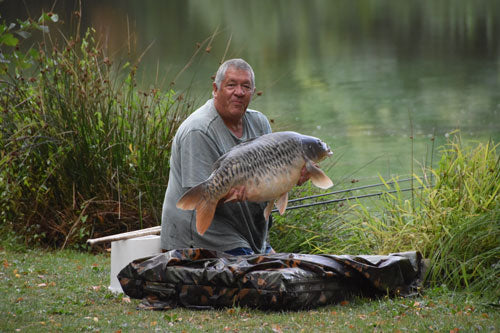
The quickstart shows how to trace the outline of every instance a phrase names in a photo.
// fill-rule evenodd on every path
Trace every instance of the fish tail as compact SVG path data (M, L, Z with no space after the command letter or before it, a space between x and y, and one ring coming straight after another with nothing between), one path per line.
M203 235L210 225L211 225L217 204L217 201L210 200L206 192L207 188L206 183L202 183L188 190L179 200L176 205L177 208L185 210L196 210L196 226L197 232L201 235Z
M179 200L176 205L177 208L185 210L194 210L197 206L200 201L205 197L206 187L205 182L191 188L183 194L183 195Z
M216 210L217 202L207 201L200 201L196 208L196 227L197 231L200 235L204 234L211 224Z

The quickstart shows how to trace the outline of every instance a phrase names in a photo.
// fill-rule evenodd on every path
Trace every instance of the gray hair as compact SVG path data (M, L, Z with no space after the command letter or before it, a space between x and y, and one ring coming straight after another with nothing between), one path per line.
M227 68L233 68L241 70L244 70L249 72L251 76L251 89L255 88L255 77L254 72L251 66L247 62L242 59L237 58L235 59L231 59L224 62L219 68L216 74L214 82L219 90L220 86L226 74Z

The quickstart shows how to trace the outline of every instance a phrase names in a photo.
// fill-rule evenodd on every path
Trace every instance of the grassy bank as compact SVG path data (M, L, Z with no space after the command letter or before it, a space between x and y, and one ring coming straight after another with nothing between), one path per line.
M217 331L261 331L265 332L304 331L324 332L361 331L494 331L500 330L500 313L497 308L490 306L475 296L461 292L456 293L442 287L429 290L421 297L404 299L400 298L375 300L361 299L346 300L340 304L308 311L288 312L265 312L243 308L237 308L203 311L179 309L163 312L136 310L138 301L108 293L110 260L107 254L94 255L70 250L50 252L35 250L12 249L4 245L0 250L0 312L2 316L0 331L36 332L41 331L146 331L160 330L196 332Z

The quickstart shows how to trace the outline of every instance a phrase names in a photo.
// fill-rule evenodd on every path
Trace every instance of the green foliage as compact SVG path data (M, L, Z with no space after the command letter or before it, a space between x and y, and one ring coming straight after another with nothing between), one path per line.
M320 253L360 253L353 242L350 243L345 241L353 233L346 226L345 221L351 218L353 212L351 206L343 204L337 205L321 205L291 210L287 210L283 216L277 214L273 214L273 225L270 231L271 244L275 250L280 252L309 253L313 254ZM290 198L302 198L319 194L319 190L309 183L293 189ZM313 203L314 199L307 202ZM298 202L297 206L304 202ZM289 206L295 205L290 202Z
M190 103L171 90L163 92L156 88L140 91L135 81L138 64L115 64L105 54L103 46L95 39L95 32L90 28L83 37L73 36L58 43L42 23L46 21L58 22L57 14L43 14L38 22L28 20L17 25L0 25L0 46L10 50L3 53L0 107L0 223L25 236L26 243L40 242L54 246L81 245L91 235L96 236L159 224L163 195L168 179L171 142L178 126L190 109ZM38 29L46 34L45 41L21 54L22 45L13 39L13 33L28 38L28 30Z
M424 177L414 176L420 189L415 189L413 196L407 194L395 183L396 192L387 192L377 201L354 202L343 210L338 211L333 208L313 209L288 215L277 219L272 241L278 251L284 250L292 252L301 251L319 253L353 253L384 254L412 250L417 250L431 260L431 268L427 277L428 282L434 286L445 284L452 288L467 288L495 299L500 298L500 157L497 152L499 146L492 143L468 145L462 143L457 134L441 149L441 159L436 169L424 170Z

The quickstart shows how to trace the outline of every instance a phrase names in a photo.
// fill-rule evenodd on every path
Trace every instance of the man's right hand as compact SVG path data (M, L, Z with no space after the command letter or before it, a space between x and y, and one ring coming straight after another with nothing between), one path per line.
M242 186L235 187L231 189L225 197L221 199L219 203L245 201L247 200L246 194L246 190L245 186L241 185Z

